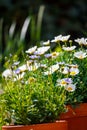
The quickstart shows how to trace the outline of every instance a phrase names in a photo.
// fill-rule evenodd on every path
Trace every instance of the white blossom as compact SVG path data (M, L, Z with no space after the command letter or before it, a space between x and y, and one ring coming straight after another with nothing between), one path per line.
M76 85L74 84L69 84L65 86L65 88L68 92L72 92L75 91L76 87Z
M48 67L48 71L44 72L44 75L49 75L53 73L59 69L59 65L58 64L54 64L56 65L52 65L49 69Z
M50 41L52 42L56 42L61 41L62 35L60 35L55 37L54 38L54 39Z
M37 48L37 46L35 46L31 48L26 51L25 52L29 54L33 54Z
M69 71L70 71L70 75L74 76L78 74L79 73L79 69L77 68L71 67Z
M65 66L61 72L64 74L68 74L69 72L69 67L66 66L66 68Z
M32 65L28 66L28 71L33 71L37 70L40 66L40 64L39 63L35 63Z
M25 64L17 68L21 71L22 72L23 72L27 70L27 65Z
M37 48L37 50L33 53L36 55L41 55L48 51L50 48L50 46L45 46L41 47Z
M50 40L49 40L45 42L42 42L42 45L50 45Z
M14 81L20 80L23 79L23 78L25 74L25 72L23 72L19 74L15 74L14 79Z
M74 41L80 44L78 45L87 45L87 38L79 38Z
M58 79L57 81L57 85L60 86L65 86L72 83L73 82L71 78L64 78L62 79Z
M2 77L9 78L7 77L11 78L13 73L11 69L6 69L4 72L3 70Z
M80 51L79 52L75 52L74 55L75 57L79 59L83 59L87 57L86 52Z
M53 52L51 53L52 57L52 58L56 58L59 54L59 52Z
M70 35L64 36L60 35L55 37L54 38L51 42L57 42L61 41L64 42L68 41L68 40L70 37Z
M75 49L77 47L75 46L67 47L63 46L62 49L66 51L71 51Z

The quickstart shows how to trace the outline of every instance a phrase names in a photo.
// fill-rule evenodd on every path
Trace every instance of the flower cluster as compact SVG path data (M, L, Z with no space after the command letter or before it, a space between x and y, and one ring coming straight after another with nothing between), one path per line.
M87 55L86 46L87 42L87 38L80 38L73 40L75 41L69 40L70 36L71 35L64 36L61 35L54 37L54 39L50 41L50 40L43 42L41 47L33 46L35 47L30 48L27 50L25 52L28 58L25 63L23 63L20 67L20 62L18 61L14 62L12 66L14 66L14 68L10 67L10 69L6 69L2 74L3 77L8 78L8 77L13 79L14 81L23 79L27 71L31 72L35 72L36 70L40 69L41 73L44 77L51 75L53 76L55 74L56 77L54 77L55 82L57 85L58 86L63 86L68 85L68 86L64 88L69 92L69 91L72 92L72 91L79 91L83 89L83 87L81 88L82 84L85 88L86 84L86 75L87 63L86 65ZM52 51L50 44L52 41L52 45L55 41L57 47L61 48L61 50L60 52ZM67 78L72 80L72 82L68 83L64 80ZM84 100L84 99L85 98L81 97L81 101ZM78 45L77 46L74 44L78 43ZM77 101L75 100L79 101L76 99L73 101ZM78 98L78 96L77 97L73 97L75 98ZM78 92L77 93L76 95L78 95L78 93ZM74 95L75 92L73 92ZM85 89L84 92L86 91ZM79 96L82 96L80 95Z
M34 122L34 123L51 121L57 118L59 114L65 110L64 107L67 104L72 104L72 105L83 102L87 101L87 49L86 51L87 39L85 38L81 38L73 40L75 41L70 40L70 35L64 36L60 35L55 37L54 38L54 39L50 41L50 40L47 41L42 43L40 47L36 46L30 48L24 52L22 62L19 61L17 56L13 56L10 60L6 62L5 67L7 64L7 68L2 74L2 79L3 81L0 90L1 94L0 95L2 99L5 98L5 103L9 104L6 110L5 111L6 118L9 117L10 121L15 120L14 122L21 124L21 122L25 124L29 123ZM23 112L23 114L25 112L26 121L25 118L21 121L18 115ZM56 43L55 49L53 50L51 45L53 44ZM23 106L20 110L16 104L17 104L17 102L20 107ZM36 115L40 115L37 118ZM20 99L17 101L18 97ZM2 86L6 86L5 88ZM21 103L22 101L23 99L23 103ZM10 112L8 112L9 110L10 108ZM19 113L16 112L18 111Z

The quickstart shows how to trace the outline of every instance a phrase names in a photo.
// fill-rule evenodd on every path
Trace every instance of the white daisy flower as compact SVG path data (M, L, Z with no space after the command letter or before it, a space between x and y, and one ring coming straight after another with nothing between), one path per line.
M65 86L72 83L73 82L71 78L64 78L62 79L58 79L57 81L57 85L60 86Z
M57 63L56 65L52 65L48 70L49 71L44 72L44 75L50 75L59 69L59 65Z
M51 53L52 57L52 58L56 58L59 54L58 52L53 52Z
M50 48L50 46L45 46L41 47L37 48L37 50L33 53L36 55L41 55L48 51Z
M60 42L58 41L66 42L70 37L70 35L65 36L59 35L60 36L56 36L51 42Z
M61 73L66 74L70 73L69 72L69 67L63 67L63 71L62 69Z
M70 37L70 35L66 35L68 36L62 36L61 41L64 42L68 41L68 40Z
M14 80L15 81L23 79L23 78L25 74L25 72L21 72L23 73L17 74L15 75Z
M40 64L39 63L35 63L32 65L28 66L28 70L30 71L34 71L38 69L40 66Z
M87 45L87 38L79 38L74 41L80 44L78 45Z
M26 51L25 52L29 54L32 54L36 51L37 47L38 46L35 46L31 48Z
M57 86L66 86L67 84L67 82L63 79L60 80L59 78L57 81Z
M61 41L62 35L60 35L55 37L54 38L54 39L50 41L52 42L56 42Z
M18 68L21 72L23 72L27 70L27 65L25 64L21 66Z
M71 67L69 71L70 71L70 75L74 76L78 74L79 73L79 69L77 68Z
M75 91L76 87L76 85L74 84L69 84L65 86L65 88L68 92L72 92Z
M77 47L75 46L67 47L63 46L62 49L66 51L71 51L75 49Z
M83 59L87 57L86 52L80 51L79 52L75 52L74 55L75 57L79 59Z
M50 40L49 40L45 42L42 42L42 45L50 45Z
M13 74L12 70L10 69L6 69L4 72L3 70L2 77L7 78L11 78Z

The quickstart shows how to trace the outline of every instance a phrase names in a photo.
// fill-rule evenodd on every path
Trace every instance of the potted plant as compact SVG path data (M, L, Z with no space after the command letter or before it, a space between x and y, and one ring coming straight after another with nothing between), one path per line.
M65 36L60 35L56 37L51 41L54 42L58 43L59 48L58 48L60 51L60 56L58 60L62 62L63 63L61 67L60 68L61 77L58 81L57 79L58 85L59 86L65 86L63 87L67 90L66 93L66 101L65 103L67 108L67 112L62 114L61 117L61 119L66 119L68 122L68 129L71 130L78 130L76 129L83 130L83 129L86 130L87 128L87 93L87 70L86 72L87 68L87 38L78 38L72 41L73 40L69 40L70 36L71 35Z
M43 42L40 47L35 46L29 49L23 53L23 57L24 61L22 59L22 63L18 61L19 56L18 58L16 55L10 57L7 61L5 65L8 68L2 73L2 77L5 77L5 79L2 78L1 89L0 100L1 98L0 106L2 107L0 107L3 112L2 116L1 117L3 124L13 124L17 125L34 124L40 124L45 123L54 122L59 119L64 120L66 120L66 124L68 121L68 129L73 130L79 129L80 130L86 130L87 128L86 121L87 123L87 112L85 109L87 105L86 103L87 99L87 64L87 52L86 50L87 40L86 38L82 38L73 40L74 41L70 40L69 41L70 35L65 36L59 35L52 40L50 41ZM6 130L5 127L3 127L3 130ZM37 127L35 130L39 130ZM67 125L64 125L64 121L63 122L63 126ZM56 44L53 43L55 42ZM50 129L53 127L49 128Z
M67 130L67 121L63 120L60 120L60 114L64 112L66 110L65 105L65 99L66 99L64 87L58 87L56 83L57 77L58 79L58 74L55 72L58 70L59 66L60 65L55 62L55 58L51 57L48 58L46 54L47 51L50 51L50 46L44 46L40 47L34 46L26 51L23 55L23 58L21 62L19 62L18 58L20 58L16 55L10 55L10 57L6 59L5 67L7 67L7 68L2 74L0 86L0 125L2 126L2 130L25 130L23 129L30 130L58 130L56 129L63 130ZM50 42L46 42L43 44L47 44Z

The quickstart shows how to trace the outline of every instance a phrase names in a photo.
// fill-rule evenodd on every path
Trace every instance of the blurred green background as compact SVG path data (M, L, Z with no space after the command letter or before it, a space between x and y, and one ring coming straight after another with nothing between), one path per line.
M61 34L66 35L70 34L72 39L77 38L83 37L87 37L87 0L72 0L74 1L68 0L0 0L0 70L2 70L2 67L4 63L4 57L8 55L9 55L9 53L15 54L13 53L20 55L21 52L23 48L24 50L32 46L32 45L39 44L40 41L44 41L53 39L53 37L58 35Z

